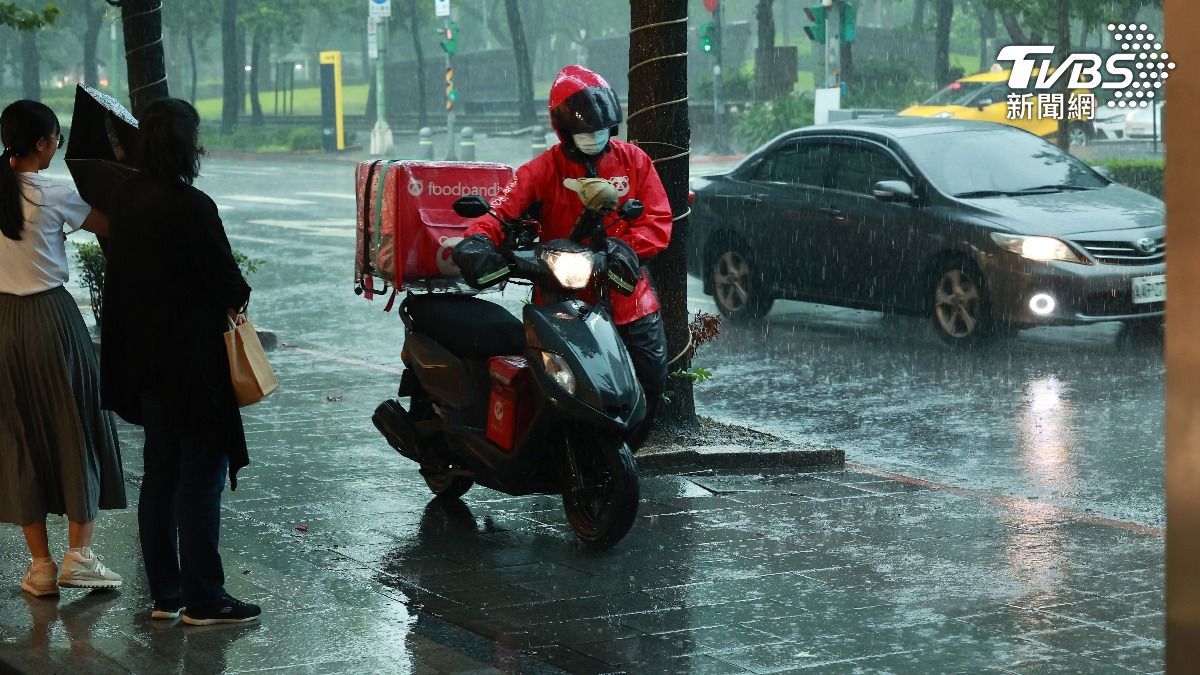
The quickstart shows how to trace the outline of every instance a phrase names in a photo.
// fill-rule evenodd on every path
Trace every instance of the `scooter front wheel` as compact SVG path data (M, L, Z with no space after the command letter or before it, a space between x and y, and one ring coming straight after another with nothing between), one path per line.
M449 467L428 465L422 465L420 472L430 490L438 497L443 497L449 499L458 499L475 484L470 476L464 475Z
M585 443L570 438L566 451L567 477L563 497L564 508L570 525L577 537L590 547L601 549L612 547L627 534L636 519L639 502L639 485L638 472L631 451L622 441L601 437L598 442Z

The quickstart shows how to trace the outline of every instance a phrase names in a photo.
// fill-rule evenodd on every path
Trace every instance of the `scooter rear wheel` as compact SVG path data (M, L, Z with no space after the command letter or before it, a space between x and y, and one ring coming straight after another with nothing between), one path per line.
M564 507L570 526L578 538L590 547L604 549L613 546L627 534L636 519L639 502L638 472L630 449L621 441L603 437L596 443L569 442L568 453L574 457L574 469L568 466L566 483L563 496Z
M466 493L474 484L472 478L457 473L449 467L437 467L429 465L423 465L420 472L430 490L438 497L443 497L449 499L457 499Z

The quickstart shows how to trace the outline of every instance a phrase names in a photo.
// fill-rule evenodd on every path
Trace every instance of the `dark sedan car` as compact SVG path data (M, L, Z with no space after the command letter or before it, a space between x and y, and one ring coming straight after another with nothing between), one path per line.
M1011 329L1041 325L1067 325L1114 321L1160 326L1165 304L1165 251L1164 206L1160 200L1112 182L1070 155L1026 131L992 123L899 117L804 128L781 135L752 154L731 172L693 180L694 199L688 269L700 278L727 320L760 318L780 298L928 316L939 335L950 343L968 343Z

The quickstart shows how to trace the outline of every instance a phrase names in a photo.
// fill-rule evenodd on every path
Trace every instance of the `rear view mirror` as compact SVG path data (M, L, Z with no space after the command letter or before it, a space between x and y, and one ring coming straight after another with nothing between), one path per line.
M1111 168L1106 166L1092 166L1091 168L1098 174L1107 180L1113 181Z
M619 214L622 219L628 221L634 220L641 216L644 211L644 207L643 203L636 199L629 199L620 207Z
M893 203L911 203L915 201L915 196L911 185L905 181L901 180L889 180L875 183L872 189L873 196L879 201Z
M485 215L490 211L490 207L487 201L482 197L478 195L469 195L460 198L454 202L453 209L457 215L467 218L476 218Z

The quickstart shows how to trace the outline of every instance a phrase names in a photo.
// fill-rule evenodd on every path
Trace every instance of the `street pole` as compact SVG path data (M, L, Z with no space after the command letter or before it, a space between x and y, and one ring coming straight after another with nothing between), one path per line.
M713 119L713 135L714 139L713 152L719 154L728 154L730 150L723 129L723 108L721 104L720 94L722 70L723 32L723 23L724 3L720 3L713 14L716 59L713 71L713 102L714 106Z
M447 86L446 97L447 127L447 135L448 151L446 157L446 161L453 161L457 160L455 148L455 125L454 99L450 96L453 89L453 78L452 59L451 55L447 52L446 57Z
M826 13L826 28L825 32L826 42L825 56L826 66L826 88L840 88L840 16L843 0L834 0L828 4L828 9Z
M379 156L388 155L393 151L394 143L393 133L386 120L385 73L385 55L388 18L378 18L376 25L377 42L376 77L376 122L372 131L371 142L371 154Z

